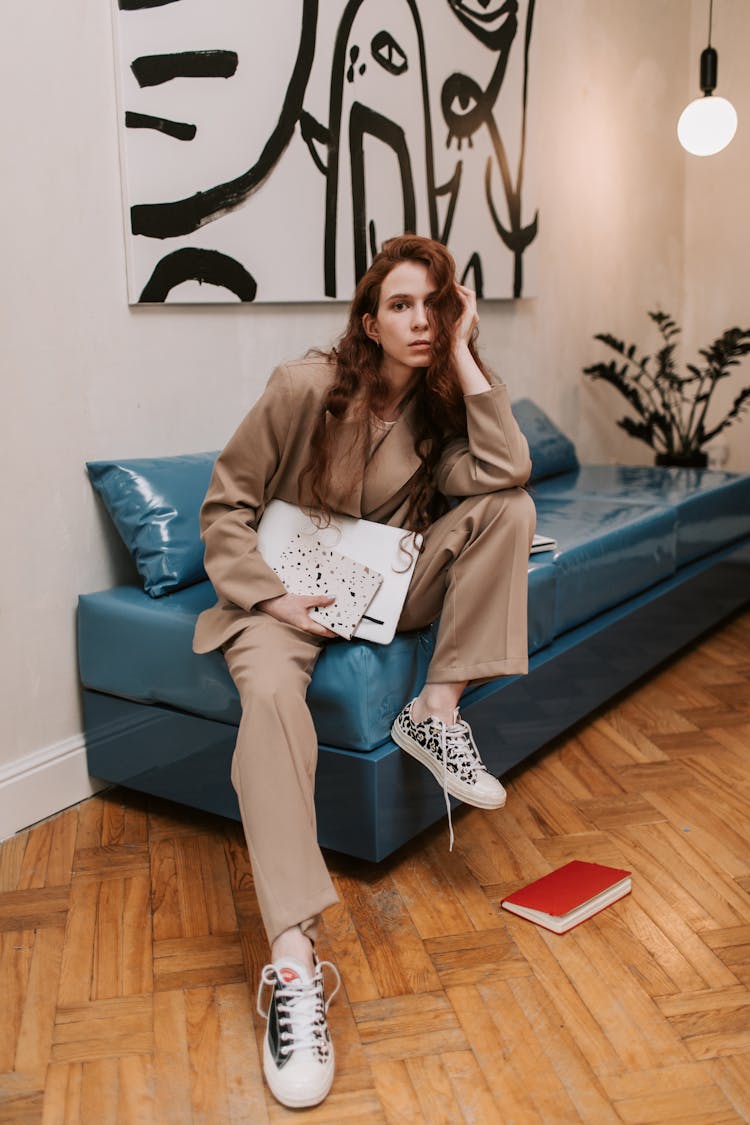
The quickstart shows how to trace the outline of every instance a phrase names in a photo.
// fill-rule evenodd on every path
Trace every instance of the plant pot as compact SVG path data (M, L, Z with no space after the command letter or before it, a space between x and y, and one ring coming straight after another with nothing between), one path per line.
M675 453L657 453L655 457L655 464L658 466L669 466L689 468L706 468L708 464L708 457L707 453L701 450L697 450L687 454Z

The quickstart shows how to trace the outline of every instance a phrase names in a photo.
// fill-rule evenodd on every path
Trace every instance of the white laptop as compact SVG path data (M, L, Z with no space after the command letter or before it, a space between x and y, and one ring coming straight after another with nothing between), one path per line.
M384 576L383 581L354 632L354 637L388 645L393 639L423 538L417 533L409 533L400 528L335 513L329 526L318 528L312 518L299 508L282 500L274 499L267 506L258 527L258 549L266 562L275 569L281 555L297 535L308 536Z

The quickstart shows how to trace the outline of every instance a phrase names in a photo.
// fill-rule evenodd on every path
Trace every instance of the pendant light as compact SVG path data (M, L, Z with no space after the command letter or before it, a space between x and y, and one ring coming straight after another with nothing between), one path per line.
M683 111L679 119L677 129L679 141L688 152L701 156L713 155L727 146L734 136L737 126L737 113L728 100L713 93L717 84L718 54L711 44L713 0L710 0L708 46L702 51L700 59L700 86L704 95L692 101Z

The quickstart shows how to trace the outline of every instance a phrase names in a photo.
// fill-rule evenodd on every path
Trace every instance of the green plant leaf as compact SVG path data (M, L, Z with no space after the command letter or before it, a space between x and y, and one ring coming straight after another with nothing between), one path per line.
M668 313L651 309L647 315L657 327L664 344L654 355L655 371L650 368L651 356L647 355L638 360L636 344L627 344L610 333L598 333L594 338L624 358L624 363L618 367L616 362L590 364L582 372L593 380L600 379L609 383L621 394L640 417L640 421L628 417L617 420L617 424L630 435L649 444L652 448L689 453L698 449L737 418L750 406L750 386L744 388L736 398L727 414L710 430L706 430L706 416L713 393L718 382L731 376L744 357L750 354L750 328L730 328L697 354L706 362L703 368L693 363L685 364L688 375L678 372L675 361L675 352L681 329Z

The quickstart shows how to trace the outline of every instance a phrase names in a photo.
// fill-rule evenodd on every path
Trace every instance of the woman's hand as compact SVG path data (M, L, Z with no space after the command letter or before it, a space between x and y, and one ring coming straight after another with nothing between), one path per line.
M318 607L324 607L333 604L335 598L316 596L297 595L288 593L257 603L256 608L280 621L314 635L326 638L335 638L337 634L316 622L309 615L309 610Z
M459 384L464 395L470 395L485 392L490 388L490 384L475 360L469 346L478 333L479 319L475 292L467 287L457 284L456 288L463 307L460 316L455 322L453 340L453 361Z
M478 335L479 319L475 292L467 287L457 284L456 288L463 307L454 329L454 348L463 344L467 345Z

